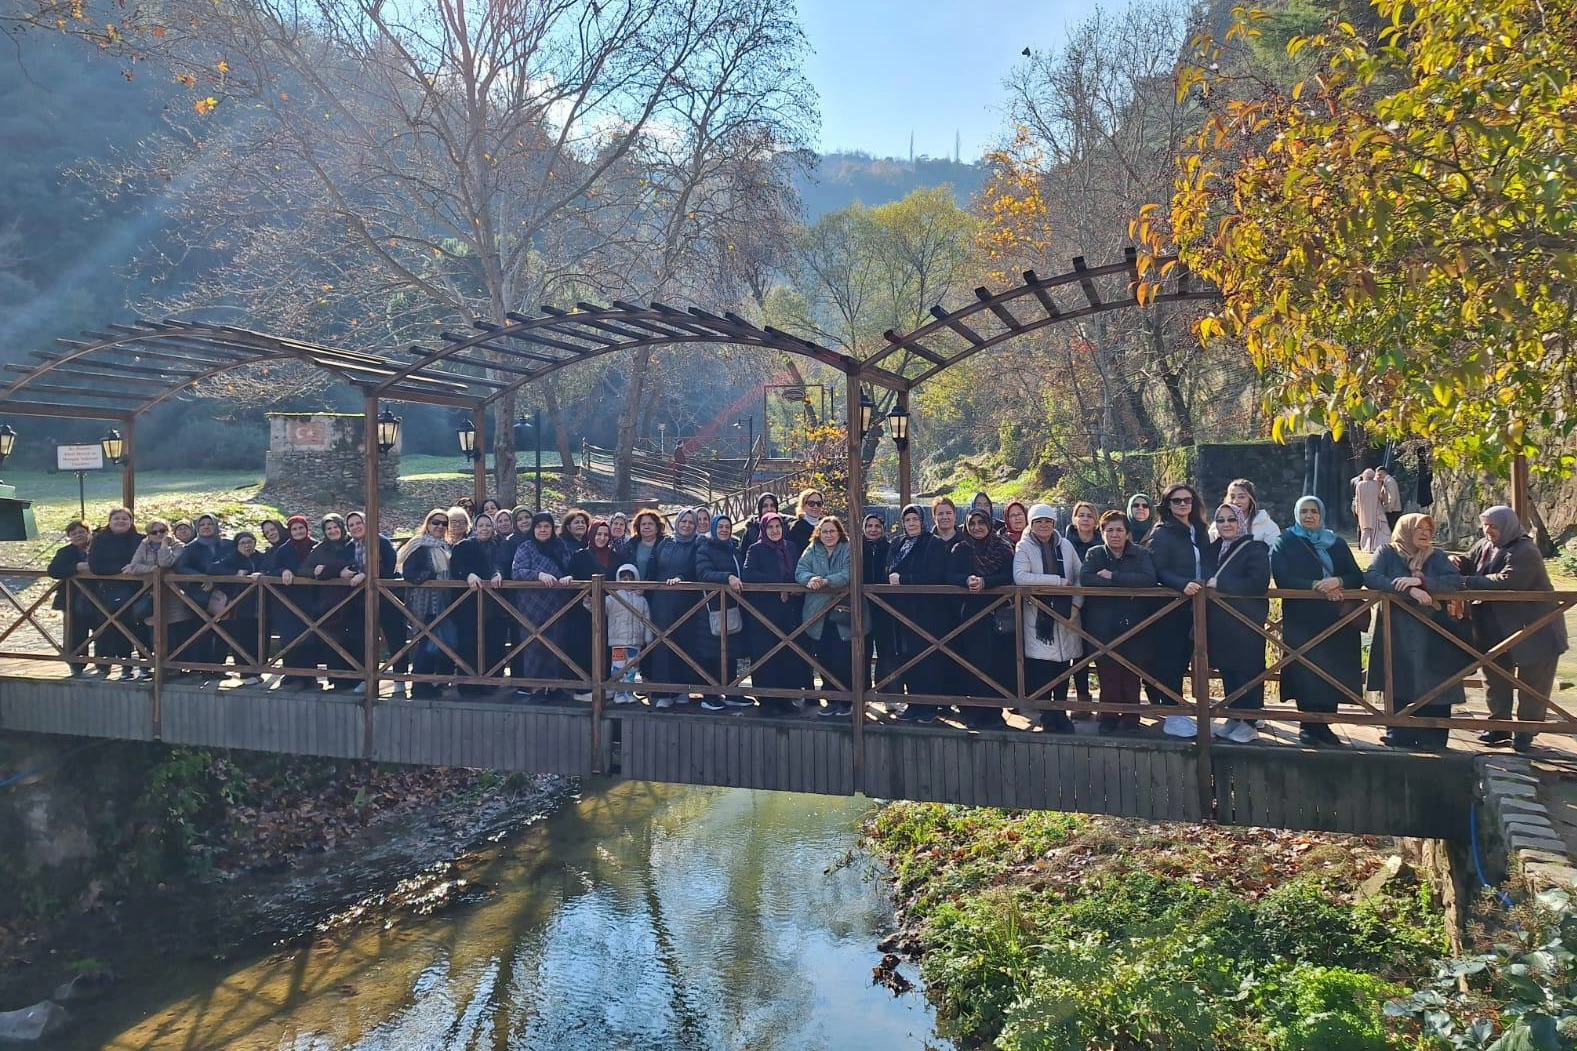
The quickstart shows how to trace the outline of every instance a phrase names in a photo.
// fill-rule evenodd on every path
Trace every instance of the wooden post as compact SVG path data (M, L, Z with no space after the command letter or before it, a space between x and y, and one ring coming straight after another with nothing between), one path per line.
M1192 597L1194 641L1192 687L1197 713L1197 772L1201 819L1212 819L1215 815L1214 803L1215 795L1211 754L1212 731L1210 713L1210 675L1207 645L1207 615L1208 591L1202 589Z
M590 672L592 697L591 728L591 769L594 774L605 774L602 758L602 719L605 708L606 680L605 668L609 655L605 610L605 577L601 574L593 574L590 585L591 617L591 663Z
M912 465L910 447L910 441L906 439L898 451L899 509L910 504L912 497ZM901 411L909 412L909 392L899 392L897 396L898 405ZM912 418L909 422L912 430Z
M853 720L852 737L853 788L855 792L864 794L863 771L863 728L865 720L865 690L868 671L866 664L865 629L863 613L863 549L864 479L861 459L863 436L860 432L860 385L858 373L851 370L846 375L847 460L848 468L847 528L849 532L850 666L849 685ZM824 623L824 631L838 631L829 618Z
M380 460L382 453L378 446L378 428L379 400L374 393L364 398L364 507L366 534L363 629L365 642L364 657L364 756L370 758L374 752L373 722L379 687L377 672L379 662L378 651L380 595L379 584L380 568Z
M1511 478L1511 506L1525 529L1532 529L1531 501L1529 486L1529 468L1526 456L1518 453L1513 459Z
M122 480L122 506L132 511L135 521L135 484L136 458L134 434L135 417L127 417L122 422L123 457L125 461Z
M473 496L478 512L487 497L488 481L486 467L487 408L479 404L474 412L475 442L474 449L478 453L473 463Z
M152 587L153 609L148 654L150 659L153 688L151 716L153 739L162 740L162 695L165 684L166 669L163 656L167 649L167 611L164 599L165 587L164 571L160 569L153 574ZM135 619L127 614L128 627L135 626Z

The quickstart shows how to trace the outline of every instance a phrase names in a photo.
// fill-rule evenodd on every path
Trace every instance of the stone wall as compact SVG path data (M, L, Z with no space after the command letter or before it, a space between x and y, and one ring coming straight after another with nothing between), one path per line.
M285 485L331 501L356 498L364 493L363 417L359 414L290 414L268 413L270 442L265 462L265 481L267 485ZM385 492L397 491L400 468L400 446L379 457L379 490Z
M1281 526L1289 523L1293 504L1303 493L1305 451L1301 443L1283 445L1272 442L1237 442L1167 448L1145 453L1126 452L1120 462L1124 495L1142 491L1157 499L1166 487L1181 481L1195 485L1206 502L1206 516L1225 495L1229 481L1242 477L1254 482L1260 503ZM1120 506L1127 501L1125 496L1110 506Z

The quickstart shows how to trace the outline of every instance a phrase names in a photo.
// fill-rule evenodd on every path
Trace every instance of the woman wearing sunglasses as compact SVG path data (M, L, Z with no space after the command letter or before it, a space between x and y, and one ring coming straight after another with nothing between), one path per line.
M410 612L426 626L432 626L454 596L447 589L421 587L434 579L447 580L451 578L451 547L446 540L452 520L448 511L435 507L425 516L421 532L406 542L398 552L396 566L407 586L405 603ZM428 636L416 644L413 660L413 674L435 676L453 672L453 660ZM459 645L458 622L451 618L439 623L431 632L453 650ZM414 682L410 692L412 699L435 698L441 694L441 686L435 682Z
M797 517L789 531L788 541L796 559L806 550L816 535L818 524L824 513L825 503L825 496L820 490L809 488L801 491L796 502Z
M1160 584L1187 597L1197 594L1216 571L1216 558L1197 492L1187 484L1170 485L1163 495L1160 522L1151 533L1148 542ZM1174 695L1181 696L1193 648L1191 603L1186 603L1164 615L1148 631L1153 637L1153 681L1146 687L1153 705L1174 705ZM1190 739L1198 731L1191 717L1172 713L1163 720L1163 733Z

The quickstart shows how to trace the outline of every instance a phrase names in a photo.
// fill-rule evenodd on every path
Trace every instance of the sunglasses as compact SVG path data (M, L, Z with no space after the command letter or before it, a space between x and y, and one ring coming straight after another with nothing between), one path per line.
M1217 525L1236 523L1236 518L1228 518L1218 517L1213 520Z
M804 506L811 507L820 507L824 506L824 502L821 500L807 500Z
M1144 509L1150 509L1150 505L1146 503L1137 503L1133 505L1135 510Z
M1174 505L1189 505L1193 503L1193 498L1187 496L1169 497L1169 504Z
M167 534L168 530L160 528L162 529L150 529L147 535L163 535Z
M429 527L447 527L449 523L449 519L432 519L428 521Z

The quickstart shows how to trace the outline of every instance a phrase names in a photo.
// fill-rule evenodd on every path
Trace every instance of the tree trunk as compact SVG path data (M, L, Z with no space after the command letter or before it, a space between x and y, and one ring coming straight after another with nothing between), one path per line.
M1183 445L1192 445L1195 440L1194 426L1182 384L1182 379L1178 372L1168 368L1162 372L1161 378L1167 393L1171 409L1177 423L1176 444Z
M577 473L568 429L563 422L562 406L559 400L555 382L551 376L542 380L545 406L545 413L554 433L555 447L560 457L560 462L563 468L562 475L567 481Z
M513 391L502 396L494 405L494 423L491 437L495 456L495 483L494 494L502 507L515 507L517 502L517 464L513 436L516 396Z
M628 503L632 496L632 473L636 431L645 383L653 352L649 346L638 349L629 362L624 402L620 410L616 432L614 501Z

